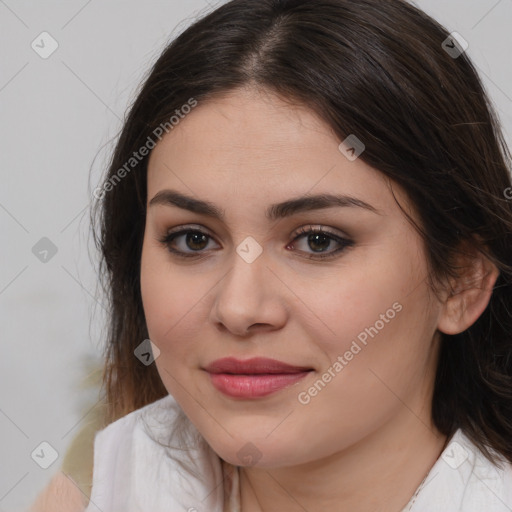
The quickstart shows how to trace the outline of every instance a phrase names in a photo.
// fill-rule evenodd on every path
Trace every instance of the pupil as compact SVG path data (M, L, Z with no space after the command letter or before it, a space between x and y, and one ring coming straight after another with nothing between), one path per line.
M325 243L324 242L323 247L320 247L320 251L323 251L328 248L330 241L330 240L327 236L320 234L310 234L308 238L308 243L314 242L313 243L313 244L317 244L318 239L322 240L323 239ZM315 248L310 245L310 246L313 250ZM321 242L320 245L322 246Z
M207 244L206 235L198 233L191 233L187 235L187 245L190 249L195 250L199 250L204 248L205 242ZM308 242L311 248L316 249L310 244L316 245L320 252L324 251L329 247L330 239L324 235L320 234L312 234L308 236ZM193 245L195 244L199 244L199 247Z
M189 240L193 240L192 244L196 243L197 241L201 246L201 242L206 242L206 235L199 233L189 233L187 236L187 245L190 249L197 250L205 248L203 246L199 247L194 247L189 244Z

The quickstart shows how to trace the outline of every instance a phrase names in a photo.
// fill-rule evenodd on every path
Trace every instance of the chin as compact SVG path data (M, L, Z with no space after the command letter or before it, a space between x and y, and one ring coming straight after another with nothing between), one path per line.
M297 459L297 443L293 442L288 444L284 443L282 439L278 439L271 441L263 439L250 441L249 437L234 439L230 438L220 443L207 441L220 458L233 465L244 467L255 467L268 469L298 464L302 462Z

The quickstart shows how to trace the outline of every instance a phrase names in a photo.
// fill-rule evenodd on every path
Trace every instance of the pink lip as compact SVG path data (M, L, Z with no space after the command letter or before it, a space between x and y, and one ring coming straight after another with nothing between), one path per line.
M210 374L211 381L214 387L228 396L238 398L256 398L268 395L284 388L302 379L313 369L309 367L303 367L293 366L276 360L265 358L254 358L244 361L233 358L225 358L214 361L204 369Z

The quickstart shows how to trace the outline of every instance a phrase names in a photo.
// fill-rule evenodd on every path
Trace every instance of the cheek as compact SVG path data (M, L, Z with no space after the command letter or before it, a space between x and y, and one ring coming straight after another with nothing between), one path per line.
M304 288L299 292L310 300L319 316L310 321L311 313L302 325L324 354L324 365L319 372L319 379L325 376L328 383L324 385L320 381L315 388L300 388L305 402L311 400L311 410L318 408L315 412L319 418L324 416L323 408L328 404L339 404L345 412L361 421L360 427L371 420L373 413L378 417L393 409L397 402L395 394L404 396L420 382L429 366L436 321L436 310L430 307L428 287L425 279L427 268L423 260L411 259L411 250L396 248L390 244L389 250L385 252L380 260L362 261L332 276L330 288L321 284L314 289L323 291L313 295ZM343 424L343 416L337 419Z
M188 304L194 297L188 297L187 288L183 282L183 273L172 266L166 256L165 251L153 245L145 239L141 257L141 272L140 279L142 302L150 339L155 342L162 351L166 350L166 339L172 337L175 326L179 324L187 314Z
M165 369L174 375L192 366L197 366L197 353L204 336L201 332L204 327L206 313L203 296L210 287L205 276L196 275L171 262L166 251L145 241L141 257L141 293L143 306L149 337L156 344L160 351L160 356L156 361L157 367L164 383L169 391Z
M425 392L430 372L431 337L434 323L424 313L425 290L420 287L398 303L392 301L397 296L392 292L381 301L376 299L362 312L348 311L340 315L335 326L339 335L336 342L326 341L326 335L322 338L327 359L325 366L319 369L316 379L296 391L295 417L305 418L304 423L296 422L296 438L307 437L310 432L321 431L323 436L313 437L307 456L313 458L321 454L328 455L333 448L344 449L379 428L396 415L405 412L413 421L425 405ZM378 318L382 312L385 320Z
M425 283L426 267L422 261L411 260L411 252L402 247L402 251L395 243L379 247L379 258L371 257L366 258L364 253L353 262L347 260L347 264L320 281L316 280L313 287L310 281L302 281L303 289L296 289L297 295L307 298L307 303L311 305L306 322L311 325L316 325L323 331L322 340L324 350L332 356L341 354L350 349L353 340L359 340L362 346L371 340L380 338L389 339L389 343L398 342L397 335L411 329L409 323L419 323L425 311ZM300 286L300 281L295 281L294 287Z

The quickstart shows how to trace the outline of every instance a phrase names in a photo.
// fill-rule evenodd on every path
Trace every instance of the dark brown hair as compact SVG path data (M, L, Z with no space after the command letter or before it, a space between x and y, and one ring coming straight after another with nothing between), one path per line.
M277 94L288 101L307 106L331 126L341 141L353 133L367 146L360 158L403 187L418 214L432 280L457 275L455 257L463 244L483 252L501 271L487 309L471 327L458 335L442 335L432 408L433 422L443 434L450 436L459 428L493 461L493 450L512 461L512 203L504 196L510 185L510 156L493 107L467 54L451 55L441 46L450 33L420 10L401 0L232 0L195 22L168 45L148 74L126 118L104 182L111 182L132 155L154 137L154 130L191 99L202 102L243 86L254 85ZM109 330L105 356L104 386L110 422L167 394L154 364L146 368L134 355L134 349L148 336L140 292L140 259L144 232L147 195L147 155L102 193L93 211L92 221L99 224L94 239L103 256L99 271L110 300Z

